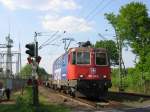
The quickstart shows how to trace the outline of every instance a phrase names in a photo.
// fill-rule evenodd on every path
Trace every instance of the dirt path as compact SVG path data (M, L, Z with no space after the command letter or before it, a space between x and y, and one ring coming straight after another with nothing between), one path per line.
M2 99L4 100L0 100L0 104L15 104L15 100L6 100Z
M13 90L10 95L10 100L7 100L7 98L5 94L0 100L0 104L15 104L16 103L16 99L15 96L20 95L20 91L15 92L17 91L14 92Z
M93 108L85 104L83 104L73 100L74 99L64 97L63 95L58 94L55 92L49 89L43 87L39 87L39 93L48 98L47 100L49 103L63 105L70 108L72 111L73 112L84 111L82 112L86 111L90 112L91 111L92 112L93 110Z

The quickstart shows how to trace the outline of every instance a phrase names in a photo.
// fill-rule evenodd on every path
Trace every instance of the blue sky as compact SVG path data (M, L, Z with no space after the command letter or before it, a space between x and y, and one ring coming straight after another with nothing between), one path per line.
M47 32L46 34L50 36L42 36L38 37L39 44L40 44L47 40L55 31L59 31L58 36L62 36L51 44L58 44L61 46L47 46L40 50L40 54L42 57L41 67L42 65L50 74L51 70L51 64L55 58L64 52L63 48L63 44L61 39L65 37L70 37L76 39L70 46L77 46L76 42L89 40L93 43L99 40L103 40L98 35L100 32L105 38L112 39L114 35L114 32L112 27L104 17L104 13L113 12L117 14L121 6L131 2L132 1L136 1L143 2L149 8L150 4L150 0L0 0L0 43L5 43L5 38L10 31L11 37L14 41L14 50L18 49L19 42L21 43L22 55L22 61L23 65L28 62L26 60L27 55L25 53L25 44L33 41L33 36L35 31L38 32ZM130 52L131 48L127 51L123 50L123 58L127 67L135 66L133 61L135 56ZM64 35L63 32L65 29L66 33ZM108 29L108 31L105 30Z

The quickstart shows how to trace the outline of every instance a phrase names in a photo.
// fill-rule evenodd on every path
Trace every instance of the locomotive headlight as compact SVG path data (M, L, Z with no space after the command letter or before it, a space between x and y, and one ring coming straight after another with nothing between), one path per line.
M103 78L106 78L108 76L104 75L103 74Z
M83 78L85 76L81 75L80 74L80 78Z

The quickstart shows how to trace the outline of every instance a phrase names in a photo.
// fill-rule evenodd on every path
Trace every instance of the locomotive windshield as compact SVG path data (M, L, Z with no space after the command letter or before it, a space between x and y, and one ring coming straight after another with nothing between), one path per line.
M107 65L107 57L106 53L96 53L96 65Z
M72 64L76 64L76 52L73 52L72 55Z
M77 64L90 64L90 53L88 52L77 52Z

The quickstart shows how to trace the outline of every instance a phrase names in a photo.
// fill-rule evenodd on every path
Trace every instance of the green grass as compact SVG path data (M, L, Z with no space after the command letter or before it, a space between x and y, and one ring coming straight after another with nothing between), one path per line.
M16 104L0 104L0 112L70 112L70 109L62 105L58 105L50 104L49 103L46 97L45 97L41 95L39 95L40 103L39 107L34 107L32 104L32 88L30 87L29 87L25 88L25 90L23 96L17 93L13 95L13 98L17 99L16 100Z
M22 106L18 107L14 104L0 104L0 112L37 112L35 107L31 106ZM63 106L59 105L49 105L41 104L40 107L36 108L38 109L38 112L70 112L70 110Z

